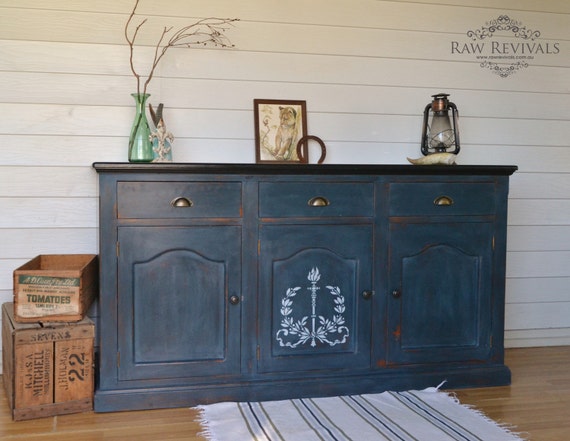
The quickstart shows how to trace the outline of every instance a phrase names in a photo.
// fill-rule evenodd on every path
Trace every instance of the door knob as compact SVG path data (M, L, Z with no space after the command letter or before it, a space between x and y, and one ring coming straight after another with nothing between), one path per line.
M362 297L366 300L368 300L372 298L374 294L374 291L370 290L366 290L362 292Z

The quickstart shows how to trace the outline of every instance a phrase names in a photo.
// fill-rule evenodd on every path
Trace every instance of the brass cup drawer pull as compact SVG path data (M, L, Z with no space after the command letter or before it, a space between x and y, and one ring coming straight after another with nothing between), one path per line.
M170 203L171 206L177 208L193 207L193 201L185 197L175 197Z
M438 197L434 200L434 205L439 206L450 206L454 204L454 202L452 198L448 196L443 195Z
M330 205L330 201L325 197L321 196L317 196L312 198L308 200L308 205L314 207L321 207L328 206Z

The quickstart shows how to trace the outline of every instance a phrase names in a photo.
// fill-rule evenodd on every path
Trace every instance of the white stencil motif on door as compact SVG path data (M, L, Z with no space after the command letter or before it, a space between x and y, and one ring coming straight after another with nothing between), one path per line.
M281 301L281 327L276 334L276 338L280 346L295 348L309 343L313 347L317 346L317 342L331 346L345 343L350 335L349 329L345 324L344 313L346 309L344 295L342 297L339 286L325 286L332 298L327 298L334 303L333 309L334 313L332 317L328 318L321 315L317 316L317 300L323 300L318 298L318 292L321 288L317 284L321 277L318 267L313 267L306 277L311 284L306 289L310 291L311 301L311 313L297 320L292 317L294 305L294 297L302 290L300 286L288 288L285 295Z

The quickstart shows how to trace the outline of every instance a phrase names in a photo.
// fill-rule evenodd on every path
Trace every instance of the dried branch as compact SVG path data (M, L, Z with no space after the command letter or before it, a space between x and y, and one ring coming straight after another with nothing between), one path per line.
M172 34L169 39L165 42L166 37L172 31L173 27L164 27L155 48L154 55L151 67L144 83L142 93L146 93L148 86L154 75L156 69L162 59L171 47L185 47L190 48L194 46L206 46L211 45L225 48L234 46L224 33L231 24L240 19L227 19L210 17L198 20L194 23L183 27ZM137 83L137 93L141 93L140 86L141 80L141 76L136 70L134 64L134 50L136 39L142 27L147 21L147 19L142 20L135 28L131 38L129 35L129 29L135 15L140 0L136 0L134 7L126 23L124 31L126 41L128 42L130 50L130 67Z
M129 58L131 70L136 79L137 85L137 94L140 94L140 75L136 71L134 65L134 46L137 34L141 28L147 20L144 20L136 27L132 38L129 38L128 31L129 26L135 14L136 10L138 6L139 0L136 0L135 5L126 23L124 31L126 40L129 44L130 52L130 58Z

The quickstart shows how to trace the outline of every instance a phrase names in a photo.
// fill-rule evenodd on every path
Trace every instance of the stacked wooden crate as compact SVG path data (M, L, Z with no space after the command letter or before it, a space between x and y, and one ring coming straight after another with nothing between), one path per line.
M98 264L96 255L41 255L14 271L14 302L2 305L3 380L14 421L92 410L93 406L94 374L94 323L85 315L98 290Z

